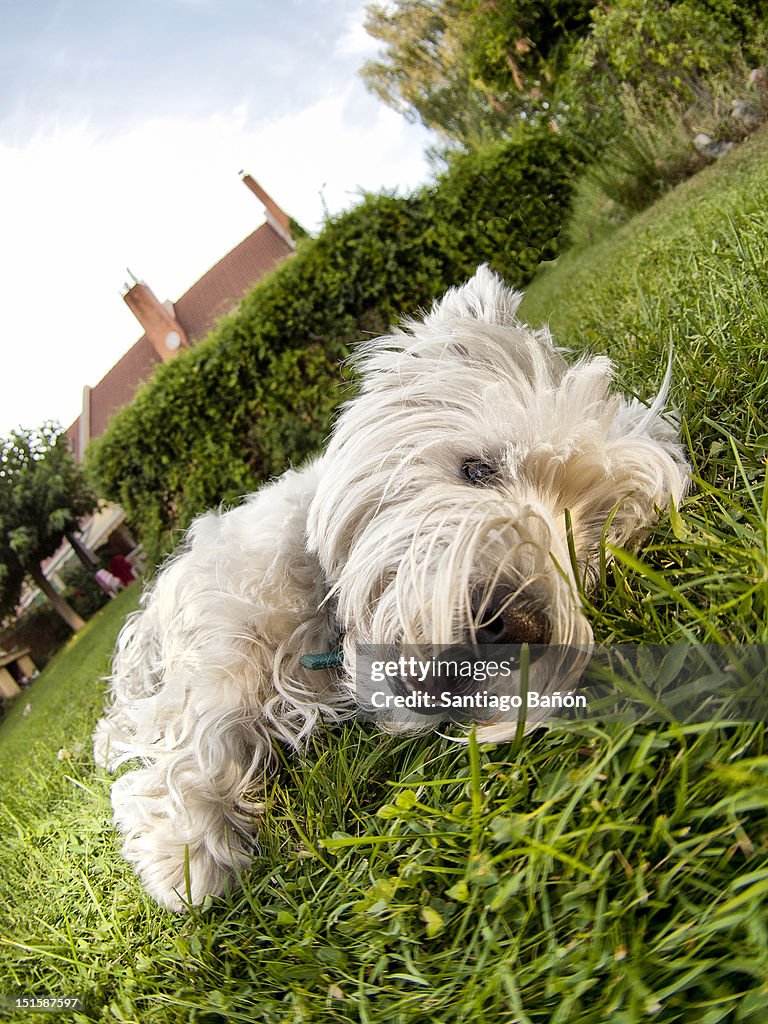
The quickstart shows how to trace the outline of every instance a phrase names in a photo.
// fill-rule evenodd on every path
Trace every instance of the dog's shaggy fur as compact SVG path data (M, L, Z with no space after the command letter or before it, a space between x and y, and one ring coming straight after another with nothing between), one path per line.
M110 769L135 758L140 764L113 783L112 800L125 851L151 895L173 910L221 891L253 855L253 809L246 798L263 780L278 742L297 749L319 721L338 721L354 709L354 670L357 645L445 644L475 640L590 646L592 633L579 605L575 575L590 577L603 539L610 545L635 545L670 501L678 503L687 486L688 468L667 403L668 376L651 406L612 393L610 360L584 357L569 365L544 330L531 330L515 318L520 297L484 266L464 287L450 290L425 318L359 348L360 394L343 408L325 454L299 471L292 470L229 512L205 514L192 525L182 549L165 567L120 635L113 671L111 706L95 732L96 758ZM343 668L312 671L299 664L303 654L328 650L343 643ZM480 737L498 739L509 735L515 724L482 726ZM566 510L570 510L574 566L566 534Z

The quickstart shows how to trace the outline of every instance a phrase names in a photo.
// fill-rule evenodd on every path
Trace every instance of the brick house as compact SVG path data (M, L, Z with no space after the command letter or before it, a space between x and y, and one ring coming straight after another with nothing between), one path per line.
M175 302L161 302L147 284L134 278L132 285L127 285L123 298L136 317L144 332L140 338L94 387L84 386L82 413L67 430L68 439L77 459L81 461L88 444L103 434L112 415L133 399L140 384L151 377L157 364L169 360L204 337L221 317L231 312L250 288L294 251L295 243L291 234L289 217L249 174L241 179L263 204L266 218L265 222L214 265Z
M157 365L171 359L206 336L220 318L233 311L247 291L295 250L289 217L252 177L241 172L243 182L264 205L265 222L216 263L175 302L161 302L146 282L133 278L122 296L144 331L140 338L94 387L84 386L82 412L66 431L69 443L78 461L82 460L89 443L103 434L115 412L132 401L140 385L151 377ZM86 551L97 551L101 562L106 562L114 554L136 553L136 543L125 523L125 515L119 506L106 503L82 524L79 537ZM76 555L66 540L56 553L42 565L45 574L59 590L64 588L58 574ZM32 602L37 591L28 589L21 602L22 609Z

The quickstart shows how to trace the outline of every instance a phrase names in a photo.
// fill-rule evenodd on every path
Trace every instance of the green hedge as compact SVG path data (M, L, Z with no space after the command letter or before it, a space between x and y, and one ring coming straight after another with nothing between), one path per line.
M366 196L356 208L329 221L317 239L302 238L296 253L246 296L236 313L221 322L206 340L159 369L130 405L116 414L105 435L88 450L87 467L101 495L120 502L152 556L169 545L169 532L184 528L195 514L218 503L234 501L265 480L321 448L340 400L349 393L338 365L360 336L383 333L402 315L429 305L446 287L466 279L480 262L489 262L514 285L525 285L541 259L555 256L561 221L569 203L573 162L565 143L556 133L526 132L513 140L456 159L435 185L404 198L386 194Z

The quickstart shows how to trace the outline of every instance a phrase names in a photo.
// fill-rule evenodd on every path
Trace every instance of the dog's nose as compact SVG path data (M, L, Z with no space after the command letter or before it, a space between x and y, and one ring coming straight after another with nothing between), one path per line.
M479 596L473 599L472 604L475 637L478 644L498 644L519 645L525 643L535 645L548 644L551 634L551 626L545 615L534 607L526 607L513 601L508 593L495 591L490 595Z

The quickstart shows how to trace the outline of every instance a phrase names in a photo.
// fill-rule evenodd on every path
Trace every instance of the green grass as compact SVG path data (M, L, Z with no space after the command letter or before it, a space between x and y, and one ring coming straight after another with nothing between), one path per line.
M115 638L128 611L132 610L138 597L138 587L131 587L93 616L81 632L73 636L27 691L14 700L0 726L0 777L3 783L5 807L24 806L25 798L23 781L32 773L44 775L49 767L50 751L68 750L76 754L85 736L83 730L90 728L103 707L105 688L98 682L108 671Z
M0 777L3 786L0 971L7 992L85 994L87 1009L75 1019L150 1022L482 1022L493 1024L633 1024L644 1021L755 1024L768 1020L768 741L763 725L574 726L532 735L521 745L455 747L438 737L394 741L363 725L319 732L304 759L287 759L267 792L259 856L239 892L179 918L152 905L122 861L109 822L108 777L93 768L87 743L100 700L99 684L120 618L133 596L114 602L46 671L26 697L34 708L25 718L19 705L0 729ZM678 518L661 524L638 560L621 557L588 601L598 639L762 641L767 638L768 554L764 478L768 442L765 341L768 330L768 136L760 135L597 245L561 260L537 278L525 299L525 312L533 321L549 317L561 343L608 352L617 360L622 384L647 397L662 378L669 347L674 346L676 398L684 412L697 481Z

